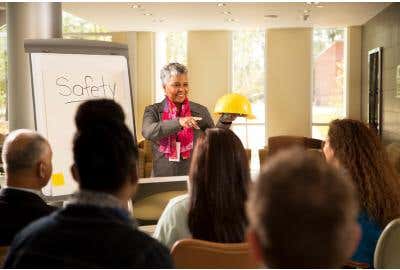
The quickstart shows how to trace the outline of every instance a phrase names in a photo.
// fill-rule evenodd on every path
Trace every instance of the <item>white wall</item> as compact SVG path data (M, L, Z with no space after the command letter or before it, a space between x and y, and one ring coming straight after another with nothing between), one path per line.
M347 34L347 71L348 75L347 80L347 96L348 100L347 107L347 111L348 117L354 119L361 120L361 57L362 49L361 45L362 35L362 31L361 26L354 26L348 27Z

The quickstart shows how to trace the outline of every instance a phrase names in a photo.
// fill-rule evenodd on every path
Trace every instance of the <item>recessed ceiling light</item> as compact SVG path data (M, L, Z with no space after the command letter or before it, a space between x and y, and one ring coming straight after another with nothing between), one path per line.
M150 13L143 13L144 16L152 16L154 14Z
M271 14L264 15L264 18L274 18L272 19L278 18L278 15L272 14Z
M228 18L224 20L227 22L237 22L237 20L233 18Z
M321 5L316 5L317 8L323 8L325 6Z
M131 7L129 8L137 9L141 7L140 4L133 4L129 6Z
M217 6L220 7L224 7L227 5L224 3L218 3Z
M229 11L224 11L222 12L220 13L222 14L227 15L231 15L233 14Z

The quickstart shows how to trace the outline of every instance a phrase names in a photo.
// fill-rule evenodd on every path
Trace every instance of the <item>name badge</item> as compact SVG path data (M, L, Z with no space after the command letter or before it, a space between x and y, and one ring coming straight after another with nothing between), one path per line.
M170 157L169 160L170 161L175 162L179 162L180 160L180 142L176 142L176 158L174 158Z

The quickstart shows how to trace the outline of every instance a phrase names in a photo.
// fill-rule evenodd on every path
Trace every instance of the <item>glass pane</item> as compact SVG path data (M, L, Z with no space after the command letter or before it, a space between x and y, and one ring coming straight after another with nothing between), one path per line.
M312 137L317 139L324 140L326 139L328 131L329 126L328 125L324 126L326 125L322 126L312 126Z
M165 64L173 62L177 62L182 64L187 65L187 32L168 32L166 35L166 62Z
M63 32L64 34L69 33L94 33L109 32L106 28L95 24L85 20L72 14L71 14L64 11L62 12L63 28Z
M313 67L313 82L312 111L312 123L328 123L332 120L338 118L342 118L346 116L346 104L344 64L344 38L345 30L342 28L331 28L327 29L314 29L313 36L313 59L314 63ZM314 126L313 128L313 137L320 136L319 132L314 134Z
M158 102L162 101L164 98L164 92L159 76L161 68L165 65L172 62L177 62L182 64L187 65L187 32L156 32L156 48L155 52L156 56L156 86L155 101Z
M243 144L246 149L251 149L251 169L252 173L258 173L260 167L258 153L258 149L264 148L265 144L265 125L261 124L254 125L250 125L234 124L231 128L235 133L241 140Z
M7 31L6 26L0 27L0 134L8 134L8 128L7 105Z
M251 101L253 113L257 118L254 120L249 120L249 123L265 123L265 40L265 31L237 31L232 33L232 92L239 93L245 95ZM240 118L235 121L238 123L245 123L244 118Z

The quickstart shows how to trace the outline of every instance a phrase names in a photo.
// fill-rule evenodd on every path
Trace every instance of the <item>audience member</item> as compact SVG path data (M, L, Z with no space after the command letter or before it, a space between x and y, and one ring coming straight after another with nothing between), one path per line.
M204 136L198 139L191 164L188 184L189 194L180 196L171 200L160 218L153 236L171 248L175 241L185 238L192 238L216 242L227 243L244 242L244 237L247 220L245 213L245 203L250 182L249 168L247 156L240 140L232 131L218 128L206 129Z
M37 133L33 131L20 129L12 132L7 136L2 148L2 159L5 170L6 187L0 191L0 215L3 219L0 223L0 246L9 246L17 232L33 221L49 214L57 208L47 205L45 201L41 198L41 190L48 182L51 176L52 170L52 152L47 140Z
M250 194L247 209L250 224L247 237L255 258L269 268L339 268L344 265L355 249L360 236L360 229L357 223L357 202L355 190L349 178L313 154L299 149L291 149L280 152L266 164Z
M73 141L73 155L74 163L71 168L74 179L79 183L79 190L67 206L59 211L32 224L16 236L5 262L5 267L10 268L158 268L167 268L172 267L172 261L166 248L144 233L138 230L136 223L126 208L127 204L137 189L137 174L136 170L137 154L137 148L130 131L120 118L108 117L98 117L95 111L87 110L88 115L84 112L89 106L85 103L78 108L76 123L80 123ZM92 105L98 105L98 110L103 110L104 101L91 101ZM112 101L108 101L113 104L109 110L122 111L119 105Z
M354 261L368 263L370 267L373 267L373 259L375 247L382 230L390 221L400 216L400 185L399 180L391 164L388 159L387 154L377 135L364 124L356 120L345 119L343 120L335 120L330 123L328 134L323 150L327 161L338 166L340 165L346 169L350 175L357 189L359 196L359 202L361 210L358 221L362 229L362 237L359 246L352 258Z

